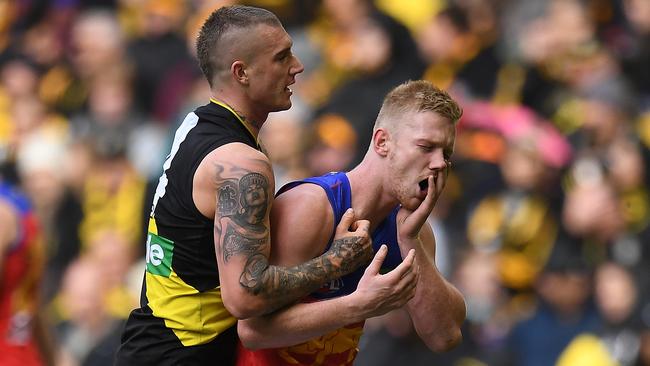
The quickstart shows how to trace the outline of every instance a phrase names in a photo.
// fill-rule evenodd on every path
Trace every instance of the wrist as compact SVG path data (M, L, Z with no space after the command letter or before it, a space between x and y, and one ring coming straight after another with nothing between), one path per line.
M365 307L362 303L357 297L356 292L352 292L354 293L337 298L341 301L340 305L343 311L340 314L345 325L355 323L362 321L366 319L365 312Z
M398 236L398 245L403 255L406 255L410 249L416 249L421 246L421 241L419 235L415 237L405 236Z

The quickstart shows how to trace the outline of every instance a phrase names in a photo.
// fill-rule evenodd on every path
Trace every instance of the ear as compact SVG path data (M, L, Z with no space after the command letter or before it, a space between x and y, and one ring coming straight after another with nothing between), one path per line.
M249 81L247 73L247 66L242 60L237 60L232 63L231 68L231 73L235 81L239 83L244 85L248 85Z
M379 156L386 157L388 154L388 144L390 140L390 135L388 131L383 128L377 128L373 133L372 146L374 150Z

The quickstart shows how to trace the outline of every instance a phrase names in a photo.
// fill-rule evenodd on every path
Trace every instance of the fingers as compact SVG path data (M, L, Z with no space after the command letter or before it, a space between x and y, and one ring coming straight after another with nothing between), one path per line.
M395 269L388 273L383 276L389 277L393 277L397 279L400 279L406 276L410 272L412 271L415 257L415 250L412 248L402 262Z
M387 255L388 250L386 245L382 244L372 260L373 261L369 264L364 273L370 275L374 275L378 274L385 259Z
M438 180L434 180L432 175L427 178L428 182L427 194L425 198L419 206L411 213L407 219L409 221L413 228L417 228L416 233L417 233L428 217L431 213L435 204L437 196L437 188L435 185Z
M406 301L410 300L415 294L415 290L417 286L419 278L419 266L415 265L412 271L408 272L405 276L400 279L398 286L403 289L402 292L403 296L407 299Z
M352 228L357 235L366 235L369 231L370 226L370 222L367 220L358 220L353 223L351 228Z
M428 182L427 195L424 201L422 206L425 206L425 210L427 211L427 217L435 205L435 201L439 192L437 184L442 184L442 177L439 175L437 179L434 179L433 175L428 177ZM439 172L438 174L443 174Z
M352 225L355 219L355 215L353 209L349 208L343 215L338 225L336 231L338 235L342 235L348 232L349 229Z

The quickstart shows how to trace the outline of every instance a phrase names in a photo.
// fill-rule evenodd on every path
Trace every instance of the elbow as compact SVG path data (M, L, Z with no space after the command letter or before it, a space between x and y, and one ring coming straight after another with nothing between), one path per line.
M451 350L459 345L462 341L462 333L460 328L455 327L450 331L444 334L438 334L431 337L427 345L433 352L440 353L446 352Z
M448 321L449 323L444 332L439 332L435 334L431 334L429 345L430 349L435 352L440 353L449 351L456 347L461 343L463 338L461 328L466 316L466 307L464 302L460 302L459 306L456 307L455 315Z
M244 321L239 321L237 327L238 335L242 345L246 348L250 350L256 350L264 348L260 340L256 331Z
M249 296L228 296L224 293L222 293L222 300L224 306L232 316L239 320L242 320L263 315L266 311L263 303L255 299L251 299Z

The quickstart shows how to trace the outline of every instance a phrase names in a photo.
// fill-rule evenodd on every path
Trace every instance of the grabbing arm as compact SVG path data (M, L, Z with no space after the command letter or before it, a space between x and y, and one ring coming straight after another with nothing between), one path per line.
M358 224L352 232L347 229L354 224L353 212L347 212L337 230L335 241L330 250L322 255L307 262L290 267L280 267L269 264L270 241L269 214L273 200L274 184L271 167L265 155L242 144L234 143L222 146L206 156L197 170L194 180L194 201L200 203L202 194L211 193L214 204L214 236L222 298L225 306L235 318L242 319L269 313L310 293L326 282L350 272L360 265L368 262L372 252L367 223Z
M353 324L403 306L414 296L418 273L414 263L414 251L394 270L385 274L378 274L387 253L387 247L383 244L371 263L366 269L355 291L349 295L316 302L295 304L268 315L238 321L238 332L243 345L250 349L284 347L304 342L348 325ZM318 186L310 184L303 184L283 194L276 200L272 212L273 241L272 262L288 266L314 257L323 251L329 240L334 222L333 214L324 191Z
M367 268L357 290L349 295L311 303L298 303L270 315L238 321L238 334L244 346L250 349L285 347L307 341L348 325L361 322L371 317L382 315L390 311L401 307L414 296L418 273L413 263L415 254L412 250L405 260L394 270L384 275L378 274L387 253L387 247L383 245Z

